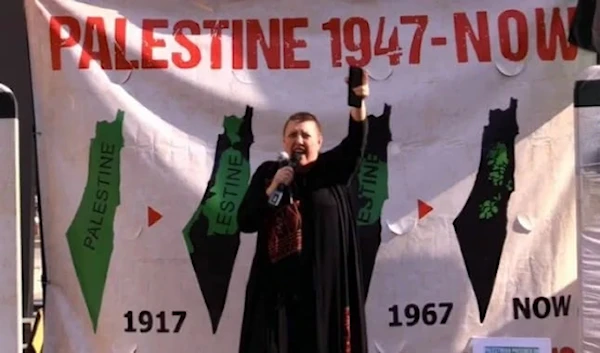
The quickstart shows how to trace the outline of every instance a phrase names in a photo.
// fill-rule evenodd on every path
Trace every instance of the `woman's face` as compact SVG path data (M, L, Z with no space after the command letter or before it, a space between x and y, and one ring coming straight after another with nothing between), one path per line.
M290 121L285 129L283 141L285 151L291 156L295 153L300 153L301 157L299 161L299 166L304 166L313 162L317 159L322 145L322 135L318 126L314 121L310 121L298 122Z

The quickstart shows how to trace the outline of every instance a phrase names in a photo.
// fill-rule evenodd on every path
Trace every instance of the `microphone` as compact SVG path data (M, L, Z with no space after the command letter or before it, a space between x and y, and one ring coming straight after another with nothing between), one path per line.
M291 166L294 170L298 164L300 158L302 154L295 151L291 159L286 151L282 151L279 155L278 160L280 169L286 166ZM279 206L283 197L286 188L286 184L279 184L276 190L273 192L268 201L269 204L273 206ZM292 196L290 190L290 201L292 201Z
M283 151L279 153L278 158L278 162L280 166L280 167L285 166L285 165L290 159L290 157L288 153L284 151Z
M300 160L302 156L302 152L294 152L292 157L289 161L289 163L288 165L292 167L294 169L298 166L299 160ZM287 156L287 153L286 154Z

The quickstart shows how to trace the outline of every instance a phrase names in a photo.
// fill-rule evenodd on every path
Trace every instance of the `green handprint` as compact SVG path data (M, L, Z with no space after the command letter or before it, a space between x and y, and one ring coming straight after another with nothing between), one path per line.
M494 205L492 201L488 200L486 200L480 205L480 209L479 218L482 219L487 219L485 220L492 218L494 214L498 211L497 207Z
M488 180L492 181L494 186L499 186L503 184L505 171L509 163L508 156L508 152L506 144L502 143L496 143L488 153L487 158L487 165L491 167L492 170L488 176Z
M508 152L506 144L499 142L497 142L488 153L488 165L501 166L505 168L508 164L509 160L508 159Z
M488 175L488 178L495 187L502 186L504 183L506 170L508 166L509 162L508 150L506 144L498 142L491 148L486 157L487 159L487 164L491 169ZM487 220L493 218L499 211L498 204L501 199L501 193L489 200L485 201L479 205L479 218ZM505 186L508 191L512 191L514 186L513 185L512 180L509 180Z
M509 191L513 191L514 187L513 185L513 181L511 180L509 180L506 186L507 190Z
M498 203L501 199L501 195L499 193L498 195L494 197L490 200L487 200L480 204L479 209L480 210L479 217L481 219L490 219L497 214L499 210L498 207Z
M502 185L504 177L504 173L499 171L493 171L488 175L488 179L491 180L491 181L494 186L498 186Z

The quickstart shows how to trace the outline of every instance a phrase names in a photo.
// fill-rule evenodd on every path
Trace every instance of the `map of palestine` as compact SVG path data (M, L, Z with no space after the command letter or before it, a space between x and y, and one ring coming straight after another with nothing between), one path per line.
M114 231L114 222L116 209L120 202L120 173L121 151L124 145L122 130L125 112L119 110L113 122L103 121L96 123L95 137L91 141L89 151L88 178L83 195L77 211L73 220L67 231L67 238L71 255L82 293L87 306L94 332L96 331L110 259L113 251Z

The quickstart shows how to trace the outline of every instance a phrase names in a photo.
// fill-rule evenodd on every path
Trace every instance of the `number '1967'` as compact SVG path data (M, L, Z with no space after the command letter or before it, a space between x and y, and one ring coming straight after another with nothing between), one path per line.
M418 305L413 303L406 305L401 314L399 305L393 305L387 310L391 313L392 318L388 325L391 327L396 327L405 325L410 327L416 325L420 322L429 326L437 324L443 325L446 324L449 318L454 304L450 302L442 302L440 303L427 303L421 307Z

